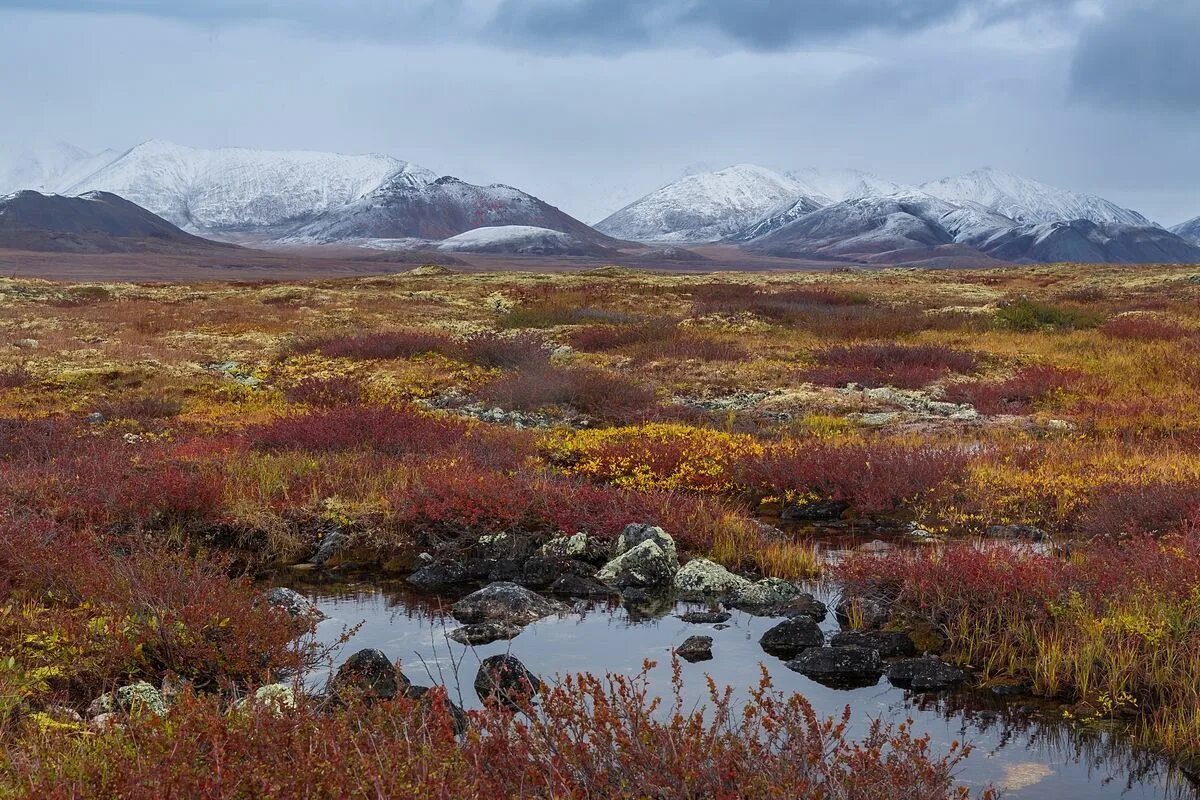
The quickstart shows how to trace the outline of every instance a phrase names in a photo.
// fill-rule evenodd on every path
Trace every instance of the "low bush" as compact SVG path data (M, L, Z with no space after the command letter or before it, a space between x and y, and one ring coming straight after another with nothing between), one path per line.
M310 377L304 378L289 386L284 391L284 395L288 402L302 404L315 407L329 407L361 404L367 395L361 381L356 378L344 375L327 377Z
M1059 393L1079 386L1085 378L1084 374L1076 370L1068 370L1046 365L1030 365L1018 369L1012 376L999 381L981 380L954 383L946 386L943 398L951 402L970 404L983 414L1027 414L1034 410L1037 405Z
M23 366L16 366L4 369L0 369L0 389L5 389L22 388L31 385L35 379L34 375L28 369Z
M528 333L521 333L513 335L504 335L491 332L482 332L467 337L461 344L463 355L466 360L484 367L506 369L518 369L523 367L540 366L548 364L550 353L544 340L539 336Z
M623 421L652 414L657 403L654 391L624 376L590 367L556 367L547 365L525 367L518 372L503 376L482 387L478 395L484 402L510 409L534 411L553 406L567 406L579 412L602 420Z
M816 354L817 365L804 371L803 378L814 383L834 386L855 383L871 388L885 386L913 389L920 388L951 373L969 373L976 368L979 359L975 354L938 345L907 345L895 343L841 345L824 349Z
M290 346L290 354L300 355L318 352L327 357L367 360L380 360L406 358L428 353L456 354L459 347L455 340L446 334L425 330L396 330L388 331L344 334L303 339Z
M1099 328L1105 335L1116 339L1138 341L1176 341L1196 336L1197 332L1171 321L1152 316L1140 314L1136 315L1122 315L1112 318Z
M1016 331L1031 332L1046 329L1068 330L1095 327L1103 321L1103 317L1095 311L1063 306L1058 306L1025 298L1021 298L1004 303L995 313L997 321L1002 325Z

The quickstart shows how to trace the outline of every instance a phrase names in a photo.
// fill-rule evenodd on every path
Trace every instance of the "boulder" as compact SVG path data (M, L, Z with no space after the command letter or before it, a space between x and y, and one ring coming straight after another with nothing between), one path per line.
M842 628L880 629L889 622L891 616L889 606L882 598L869 596L843 597L835 608L835 616Z
M675 649L675 653L681 658L691 663L712 659L712 647L713 639L709 636L690 636Z
M789 617L806 616L817 622L822 622L828 615L827 605L808 593L800 593L791 599L770 609L773 614Z
M322 566L344 550L349 542L349 538L343 531L335 529L327 534L319 544L316 553L309 561L316 566Z
M552 584L565 574L571 574L590 577L595 573L595 568L585 562L561 556L545 555L538 554L532 556L524 563L519 581L523 585L534 588L544 588Z
M673 571L678 568L678 558L676 545L673 538L660 527L647 524L634 523L626 526L616 541L614 555L619 556L633 549L644 542L651 541L655 543L674 567Z
M682 567L674 576L673 583L677 592L686 597L691 597L736 595L750 588L751 582L731 572L723 566L704 558L695 558Z
M284 587L275 587L264 592L261 597L268 605L282 610L294 617L316 620L324 619L326 615L319 610L308 598L292 589Z
M791 582L777 578L764 578L747 586L732 599L731 604L738 608L754 613L780 606L792 600L800 594L800 590Z
M619 593L613 588L590 576L582 576L569 573L561 576L549 587L549 591L554 594L576 597L589 598L618 597Z
M363 649L350 656L339 668L332 681L331 688L333 695L344 698L354 693L369 699L392 699L406 690L410 684L409 680L391 660L379 649Z
M451 639L464 645L478 646L501 640L511 640L521 633L522 627L506 622L484 622L464 626L451 631L446 635Z
M731 617L731 613L720 611L693 611L682 614L678 617L683 621L692 624L711 624L727 622Z
M167 712L167 705L160 691L147 681L138 681L97 697L90 704L87 710L87 717L94 718L106 714L122 713L133 715L144 713L162 715Z
M273 714L278 715L285 710L295 708L297 701L294 688L289 684L275 683L277 684L268 684L258 688L252 696L244 698L236 705L238 709L262 708L268 710Z
M882 658L889 658L917 655L917 646L907 633L898 631L864 630L850 630L839 632L831 638L831 645L835 647L850 646L857 646L877 650Z
M963 670L942 661L934 655L901 660L890 665L887 671L887 675L892 684L901 688L923 692L944 690L960 685L966 678L966 674Z
M469 577L463 566L455 562L443 562L426 565L407 577L407 582L418 589L431 592L442 591L458 586L469 581Z
M779 623L765 632L759 641L761 648L769 654L784 659L792 658L806 649L821 647L824 643L824 634L817 623L809 617L799 616Z
M508 582L497 582L477 591L458 601L452 608L452 615L462 623L498 622L522 626L548 616L565 613L569 610L564 604L541 596L524 587Z
M555 538L544 544L540 550L541 555L556 556L580 560L598 565L602 564L608 560L607 553L607 544L602 540L596 537L591 537L582 531L571 536L564 536Z
M849 507L849 503L843 501L827 500L812 500L807 502L786 506L781 512L780 519L786 521L803 522L826 521L839 519Z
M534 544L529 537L501 532L496 534L479 536L474 549L477 556L484 559L491 560L512 559L523 560L534 552Z
M670 585L677 570L677 563L674 557L673 544L671 552L664 551L656 540L646 539L626 550L605 565L595 576L603 582L618 587L665 587Z
M847 645L847 647L814 648L805 651L793 660L786 663L787 667L831 688L857 688L875 685L883 673L883 663L877 650Z
M511 655L504 654L491 656L482 661L474 681L474 687L479 698L486 704L496 703L515 711L521 710L532 702L537 693L542 687L541 681L525 667L521 661Z

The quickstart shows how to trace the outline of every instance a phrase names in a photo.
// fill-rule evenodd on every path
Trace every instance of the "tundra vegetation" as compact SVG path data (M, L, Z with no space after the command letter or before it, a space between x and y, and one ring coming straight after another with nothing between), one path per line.
M779 697L766 681L741 708L716 686L707 712L660 704L637 679L583 675L544 690L537 709L474 711L464 735L447 703L424 697L260 700L321 658L309 620L262 602L261 576L308 559L335 529L345 544L321 564L408 575L424 550L470 549L483 537L517 533L541 541L582 531L603 542L637 521L669 530L684 556L703 556L750 577L829 578L843 586L852 624L868 624L858 603L885 610L875 625L922 632L924 645L983 685L1007 684L1056 701L1080 725L1106 723L1186 765L1200 762L1200 274L1172 268L1054 265L985 271L852 271L818 274L661 275L609 269L571 274L469 274L426 268L392 276L297 283L146 285L0 281L0 793L16 797L401 797L968 797L953 777L962 749L941 755L903 726L876 726L866 740L848 741L843 720L819 719L801 697ZM780 521L821 517L846 527L900 531L923 544L829 562L805 528ZM107 696L112 712L84 723L88 705Z

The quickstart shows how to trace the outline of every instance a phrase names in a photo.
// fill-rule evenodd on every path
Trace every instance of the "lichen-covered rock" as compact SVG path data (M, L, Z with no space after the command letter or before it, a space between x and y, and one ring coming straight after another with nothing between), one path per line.
M843 647L815 648L804 651L792 661L787 662L786 666L821 684L835 688L856 688L875 685L883 673L883 663L877 650L852 646Z
M582 531L573 535L554 538L544 544L540 550L542 555L551 556L557 556L601 564L607 560L607 546L604 541L596 537L591 537Z
M667 587L671 584L677 569L677 562L673 556L662 549L656 540L647 539L626 550L605 565L595 576L602 582L619 587Z
M673 563L675 569L678 569L678 559L676 543L673 538L660 527L647 524L634 523L626 526L616 540L614 554L619 556L647 541L651 541L657 544L668 560Z
M915 656L917 652L916 644L907 633L898 631L862 630L841 631L831 639L831 645L835 647L850 646L858 646L877 650L882 658L890 658L904 656Z
M482 661L474 681L474 687L479 698L486 704L498 703L512 710L520 710L526 707L533 699L542 686L540 679L528 670L522 662L511 655L504 654L491 656Z
M294 590L284 587L275 587L264 592L262 598L270 606L281 609L291 616L315 620L324 619L326 615L322 612L307 598Z
M334 696L345 697L351 694L359 694L368 699L392 699L404 692L411 683L408 679L392 661L379 649L363 649L353 654L338 669L331 686Z
M537 594L524 587L508 582L497 582L472 593L454 604L451 611L454 617L464 623L502 622L520 626L525 625L548 616L565 613L569 610L564 604Z
M966 674L962 669L945 663L933 655L906 659L896 662L889 666L887 673L890 682L899 687L923 692L944 690L958 686L966 679Z
M776 657L787 659L795 656L806 649L820 647L824 644L824 634L817 623L809 617L799 616L781 622L766 631L758 642L765 652Z
M122 713L133 715L144 713L162 715L167 712L167 705L160 691L150 683L142 681L119 688L94 699L89 706L87 712L88 717L96 717L103 714Z
M244 698L237 706L242 709L259 708L266 709L277 715L288 709L295 708L297 702L294 688L288 684L275 683L259 687L251 697Z
M816 599L811 593L800 593L790 600L771 608L772 613L788 617L806 616L817 622L821 622L828 616L828 608L824 603Z
M752 585L750 581L731 572L723 566L704 558L694 558L681 568L674 576L673 583L676 590L682 595L690 597L735 595L746 590Z
M426 565L410 575L406 580L410 585L425 591L440 591L460 585L468 581L469 577L462 565L455 562L445 562Z
M691 663L713 659L712 648L713 639L709 636L690 636L675 649L676 654L681 658Z
M323 566L344 550L349 543L349 536L342 531L335 529L327 534L319 544L316 552L309 562L317 566Z
M484 622L464 626L451 631L446 635L451 639L464 645L475 646L480 646L496 641L513 639L524 629L520 626L505 622Z
M781 605L791 600L800 594L800 590L791 582L777 578L764 578L745 587L733 598L732 603L735 607L753 611L757 609L766 609Z
M562 576L568 574L591 577L596 570L593 566L583 561L562 556L535 554L524 562L518 583L533 588L544 588L551 585Z
M731 617L731 613L720 611L694 611L685 613L678 617L683 621L690 624L714 624L727 622Z

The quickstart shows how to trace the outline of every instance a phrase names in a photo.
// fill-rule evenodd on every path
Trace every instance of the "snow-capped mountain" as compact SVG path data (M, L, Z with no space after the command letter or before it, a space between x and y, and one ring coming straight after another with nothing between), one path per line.
M613 240L538 198L512 187L499 184L478 186L447 176L428 183L415 183L403 175L357 200L330 210L294 231L289 242L326 243L349 240L420 238L428 240L443 239L480 227L527 226L563 232L583 241L601 245L616 244Z
M1096 196L1053 187L1037 181L990 168L983 168L961 175L924 184L919 188L924 192L953 203L973 202L1009 217L1019 223L1026 224L1084 219L1099 223L1117 223L1129 225L1148 226L1154 224L1138 212L1118 206L1112 202Z
M54 189L67 195L99 190L117 194L188 230L219 232L262 232L294 225L361 198L389 182L401 182L416 186L430 183L438 177L433 172L386 155L344 155L303 151L266 151L235 148L201 149L152 140L137 146L105 166L69 186Z
M822 205L860 197L890 195L913 188L901 185L871 173L855 169L824 169L812 167L806 167L785 173L805 187L804 194L822 201Z
M57 142L52 144L23 152L0 174L0 194L28 190L43 192L61 192L76 182L111 162L121 154L109 149L98 153L91 153L66 142Z
M1200 217L1196 217L1171 229L1171 232L1191 243L1200 245Z
M1117 223L1096 223L1089 220L1078 219L1020 226L974 238L970 243L993 258L1010 261L1093 263L1200 263L1200 247L1160 227L1151 225L1128 225Z
M522 255L601 255L609 251L596 245L581 241L568 233L535 226L508 225L476 228L446 239L436 246L438 250L451 252L509 254Z
M741 164L712 172L692 174L664 186L624 207L597 224L595 229L619 239L650 242L700 242L715 241L739 232L785 204L792 205L809 189L803 183L778 171L750 164Z

